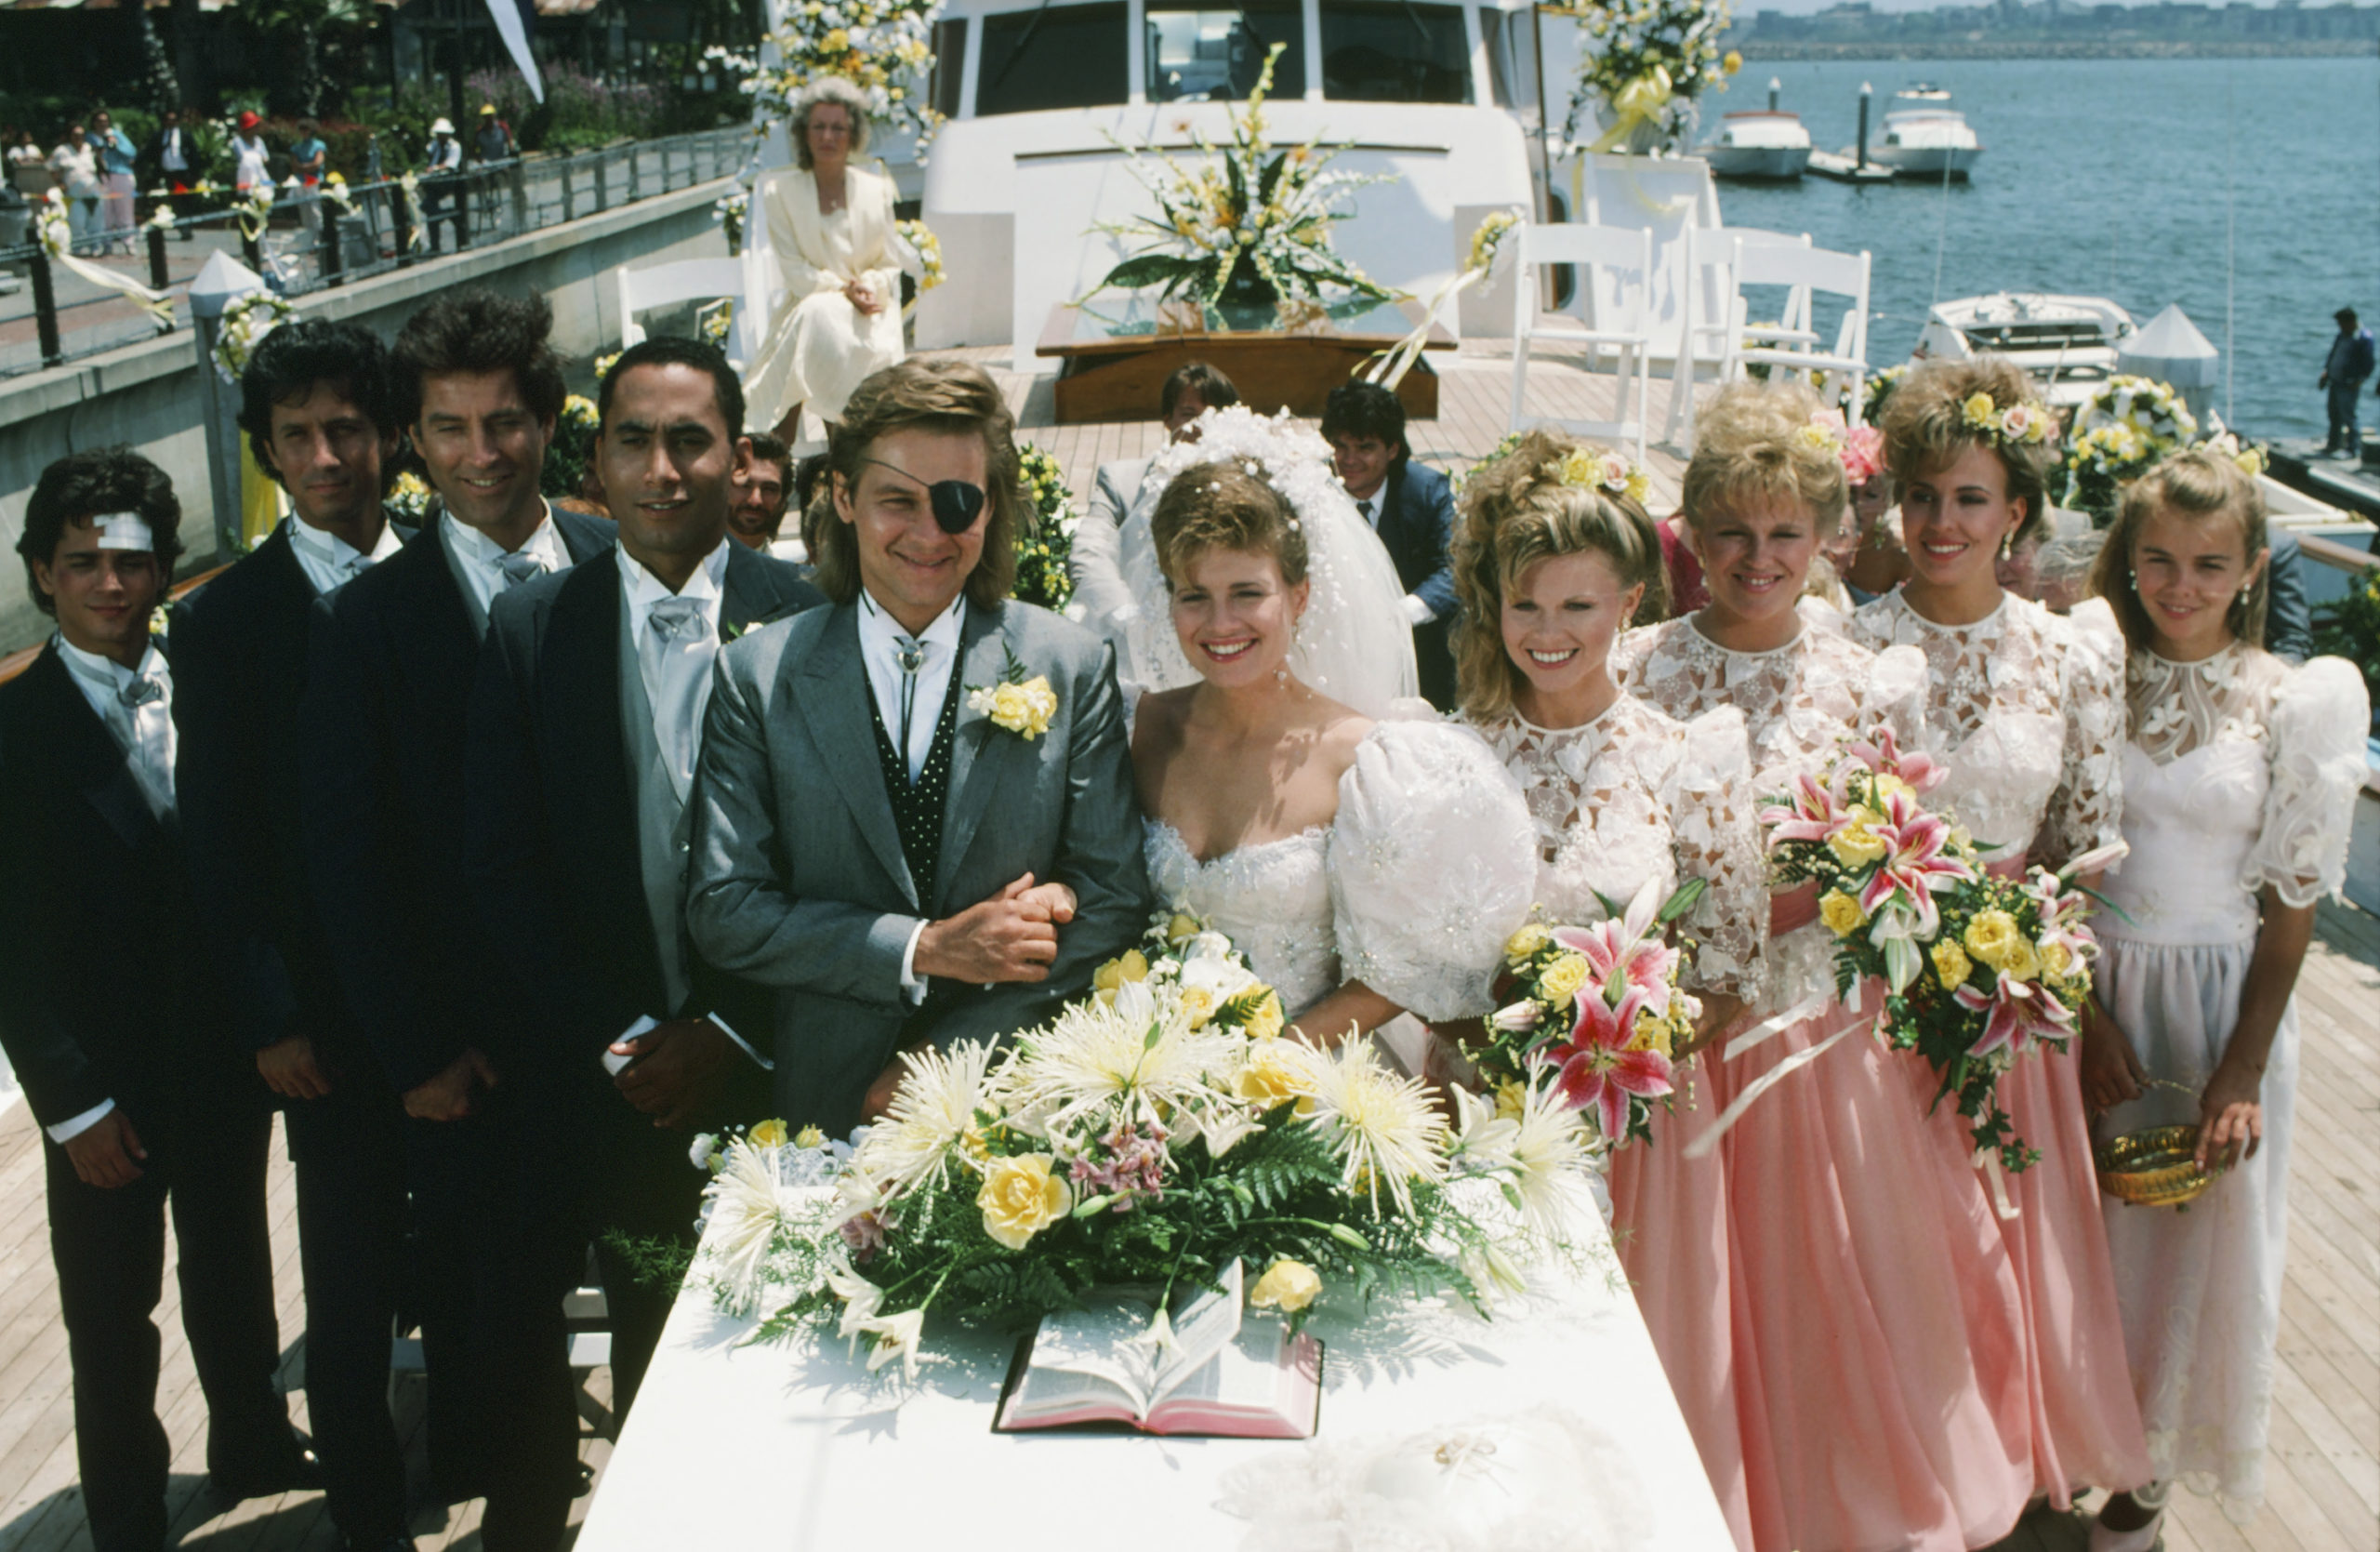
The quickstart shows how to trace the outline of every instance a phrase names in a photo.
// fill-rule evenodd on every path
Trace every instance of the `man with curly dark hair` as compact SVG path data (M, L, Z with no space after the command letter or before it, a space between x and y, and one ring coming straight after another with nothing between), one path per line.
M435 1489L449 1501L486 1495L485 1545L550 1552L579 1484L570 1417L555 1419L523 1414L544 1392L524 1366L538 1361L536 1288L509 1216L516 1145L497 1094L517 1055L496 1011L502 951L476 929L463 856L465 712L491 601L522 582L609 551L614 527L603 520L549 508L538 491L544 456L565 396L546 301L468 289L442 296L405 323L393 348L395 411L423 459L439 502L417 539L316 604L309 681L299 713L302 818L312 895L346 1007L406 1112L406 1153L416 1227L417 1301L430 1380L429 1426Z
M192 925L197 919L177 823L175 679L151 627L178 554L179 505L163 471L127 447L72 454L45 469L29 501L19 547L36 604L57 620L58 632L24 674L0 687L0 1038L43 1133L47 1216L73 1374L79 1478L95 1545L109 1549L165 1545L168 1440L154 1408L162 1341L157 1327L169 1203L178 1241L182 1318L208 1405L208 1465L218 1497L239 1498L318 1484L274 1383L279 1356L264 1195L271 1114L256 1073L236 1060L223 1027L221 988Z
M253 1065L284 1108L297 1178L310 1415L324 1464L330 1512L350 1545L377 1551L403 1535L403 1461L388 1406L389 1337L403 1267L405 1205L403 1108L358 1026L347 1015L308 879L299 812L298 744L310 626L316 601L397 551L413 532L390 523L381 501L400 434L388 348L355 323L298 321L275 329L257 348L241 379L240 423L261 467L286 488L293 514L250 553L193 595L175 621L181 816L196 895L231 983L231 1038L240 1061Z

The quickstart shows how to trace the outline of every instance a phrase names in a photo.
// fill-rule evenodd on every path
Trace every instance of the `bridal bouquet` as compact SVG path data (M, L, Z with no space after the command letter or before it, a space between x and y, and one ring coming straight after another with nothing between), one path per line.
M1542 1074L1562 1104L1587 1114L1606 1149L1649 1137L1653 1106L1673 1093L1673 1051L1692 1038L1700 1004L1676 985L1686 954L1667 942L1666 928L1691 909L1704 887L1699 879L1660 903L1656 882L1648 882L1624 911L1606 901L1607 918L1589 927L1526 925L1507 943L1504 969L1494 991L1501 1007L1488 1021L1486 1041L1465 1052L1498 1092L1500 1108L1520 1104Z
M1006 1322L1074 1307L1090 1289L1134 1284L1157 1289L1212 1285L1236 1258L1266 1269L1256 1293L1299 1319L1323 1288L1450 1289L1477 1305L1492 1288L1522 1286L1514 1253L1558 1249L1586 1198L1587 1138L1549 1081L1533 1076L1505 1114L1467 1098L1454 1128L1433 1108L1424 1085L1389 1071L1362 1039L1328 1052L1283 1035L1280 1001L1222 936L1185 914L1160 917L1142 945L1100 970L1092 993L1002 1049L976 1042L916 1055L885 1120L844 1145L760 1129L720 1148L709 1200L710 1227L697 1268L724 1309L762 1315L763 1335L814 1323L871 1340L870 1368L897 1358L914 1369L926 1311Z
M2043 1044L2061 1045L2074 1034L2076 1014L2088 995L2096 942L2082 919L2088 903L2065 882L2105 856L2080 857L2059 875L2037 869L2029 880L2006 879L1986 871L1977 846L1948 817L1927 811L1917 800L1944 775L1926 755L1899 750L1889 729L1870 741L1850 744L1823 776L1804 775L1792 792L1774 797L1763 810L1774 882L1814 890L1818 918L1835 937L1834 968L1839 993L1855 1008L1863 981L1879 977L1886 989L1879 1028L1895 1047L1923 1055L1942 1079L1935 1103L1953 1094L1978 1151L2020 1173L2040 1156L2016 1136L1997 1095L1998 1080L2016 1060Z

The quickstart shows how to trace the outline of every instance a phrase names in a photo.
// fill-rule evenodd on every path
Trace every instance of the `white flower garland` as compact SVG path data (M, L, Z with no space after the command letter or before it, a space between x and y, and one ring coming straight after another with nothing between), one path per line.
M244 293L228 303L219 320L216 340L211 353L218 374L227 382L237 384L255 350L267 335L295 315L295 308L284 297L260 289Z

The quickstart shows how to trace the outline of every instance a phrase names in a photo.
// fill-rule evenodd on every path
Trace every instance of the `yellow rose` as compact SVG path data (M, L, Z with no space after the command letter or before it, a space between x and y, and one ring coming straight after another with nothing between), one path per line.
M1051 1155L1032 1154L998 1160L989 1166L976 1200L983 1213L985 1231L1009 1250L1022 1250L1033 1236L1064 1215L1071 1208L1071 1194L1064 1180L1052 1174Z
M1963 418L1967 425L1985 429L1992 424L1996 407L1994 402L1989 392L1977 391L1965 400L1963 408Z
M770 1119L752 1126L747 1133L747 1141L752 1147L764 1148L784 1147L788 1139L788 1127L781 1119Z
M1029 717L1029 702L1022 684L1003 683L994 688L991 717L998 725L1014 730L1023 727Z
M1260 1308L1277 1308L1286 1314L1305 1309L1322 1291L1321 1280L1312 1268L1300 1262L1286 1259L1275 1262L1248 1293L1248 1304Z
M2005 962L2001 968L2017 980L2030 981L2038 979L2042 970L2040 958L2032 943L2019 936L2016 941Z
M793 1138L794 1147L804 1149L814 1149L825 1146L826 1139L822 1130L814 1125L805 1125Z
M1105 962L1095 971L1093 980L1094 990L1106 994L1111 1000L1116 990L1125 982L1139 982L1147 978L1148 967L1145 958L1136 949L1128 949L1121 957Z
M1858 868L1882 859L1888 849L1884 841L1874 832L1872 826L1882 817L1871 809L1857 808L1852 811L1849 823L1828 841L1829 848L1845 867Z
M1234 1090L1236 1096L1267 1109L1289 1100L1304 1100L1310 1094L1302 1075L1283 1052L1278 1042L1270 1041L1253 1046L1248 1059L1236 1077Z
M1819 901L1820 919L1838 938L1847 936L1866 923L1868 916L1855 898L1839 891L1829 891Z
M1507 959L1513 961L1524 960L1542 950L1552 940L1550 933L1543 927L1534 922L1522 927L1508 939L1504 950Z
M1166 941L1170 946L1178 947L1203 930L1203 925L1197 917L1184 912L1176 912L1170 918L1165 931Z
M1590 973L1588 963L1579 954L1567 952L1551 961L1540 977L1540 993L1546 1001L1559 1002L1575 998L1587 982Z
M2062 941L2051 940L2040 945L2041 962L2051 975L2063 979L2069 975L2074 962L2074 957L2069 948Z
M1874 776L1873 785L1875 797L1880 801L1884 801L1897 794L1907 792L1909 789L1907 783L1896 774L1881 772Z
M1963 935L1964 947L1975 958L1996 970L2006 968L2020 939L2016 921L2010 913L2003 909L1991 909L1977 913L1969 922Z
M1944 938L1937 941L1932 948L1931 957L1941 984L1947 988L1954 989L1966 981L1974 968L1967 955L1954 940Z
M1211 1019L1215 1007L1215 998L1211 989L1202 987L1188 987L1182 990L1182 1005L1188 1015L1192 1029L1204 1028Z
M1268 1041L1277 1038L1285 1028L1285 1015L1277 994L1268 989L1244 1023L1242 1031L1252 1040Z

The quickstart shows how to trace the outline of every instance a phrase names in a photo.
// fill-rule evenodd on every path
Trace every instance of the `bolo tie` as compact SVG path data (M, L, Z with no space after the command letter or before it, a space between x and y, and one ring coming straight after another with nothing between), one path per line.
M905 637L897 637L897 660L903 675L899 723L900 728L898 753L902 770L907 775L919 674L924 666L926 653L921 643ZM910 776L912 786L916 777Z

